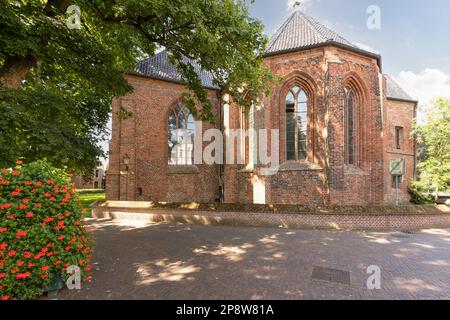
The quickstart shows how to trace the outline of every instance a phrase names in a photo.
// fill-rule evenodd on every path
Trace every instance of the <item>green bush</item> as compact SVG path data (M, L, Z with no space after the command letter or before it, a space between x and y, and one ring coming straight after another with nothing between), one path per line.
M434 198L432 194L422 186L422 184L416 181L417 182L412 182L408 188L408 192L410 193L411 197L411 202L415 204L430 204L434 203Z
M92 242L89 229L84 226L83 215L83 210L78 200L71 181L71 177L62 170L54 168L48 161L39 161L24 165L19 161L14 169L5 169L0 172L0 298L5 300L10 299L30 299L43 294L43 288L49 284L53 276L59 275L65 282L68 278L67 267L74 265L79 267L81 272L81 278L85 280L89 279L90 263L92 248Z

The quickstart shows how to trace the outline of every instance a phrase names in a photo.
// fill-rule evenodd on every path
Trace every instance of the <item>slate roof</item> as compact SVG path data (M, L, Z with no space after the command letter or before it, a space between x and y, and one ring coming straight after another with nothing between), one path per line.
M386 74L385 73L386 83L386 95L388 99L404 100L405 101L417 102L416 100L412 98L409 94L405 92L395 80L390 76Z
M170 81L177 82L181 83L181 77L175 65L174 65L169 62L168 51L164 50L154 56L141 61L137 64L134 70L129 73L144 76L157 79ZM193 65L196 72L204 87L214 89L220 89L213 84L213 78L210 72L201 69L201 68L196 62L189 59L185 57L184 61Z
M295 11L284 23L271 38L269 42L268 47L265 53L266 56L316 47L323 45L331 44L339 46L364 54L374 57L380 58L379 54L365 50L354 44L327 27L323 25L301 11Z

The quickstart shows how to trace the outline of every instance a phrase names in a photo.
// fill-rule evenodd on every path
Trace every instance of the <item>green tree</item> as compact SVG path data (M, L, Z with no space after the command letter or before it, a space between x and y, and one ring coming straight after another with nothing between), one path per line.
M30 161L46 157L59 166L66 166L79 171L87 171L94 167L102 151L96 144L105 137L112 98L130 93L132 89L124 78L124 72L133 68L138 59L155 53L158 48L164 47L171 53L171 61L177 66L188 89L183 97L188 108L195 113L194 105L202 104L201 112L196 115L204 120L214 120L211 110L212 105L193 68L183 57L197 61L202 68L211 72L215 83L238 103L247 106L257 100L262 93L268 94L269 83L272 79L270 72L264 65L262 56L268 39L263 35L263 24L250 17L244 0L56 0L0 0L0 166L10 165L18 158ZM79 29L71 29L66 26L68 4L78 6L81 13L81 23ZM241 96L245 89L245 101Z
M417 126L415 132L419 144L423 149L423 153L421 156L421 160L418 165L418 171L419 177L418 181L414 183L413 187L420 193L425 194L434 193L436 201L441 192L448 191L450 184L450 99L441 98L434 101L433 105L427 110L425 125Z

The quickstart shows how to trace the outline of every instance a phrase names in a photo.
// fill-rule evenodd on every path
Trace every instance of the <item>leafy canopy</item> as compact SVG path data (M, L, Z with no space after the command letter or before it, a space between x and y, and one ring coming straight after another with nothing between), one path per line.
M441 98L436 100L433 105L428 110L425 124L421 126L417 126L415 132L418 142L424 149L422 158L418 165L419 180L415 184L415 188L425 193L434 192L436 199L440 192L450 191L450 99L445 99Z
M194 60L213 75L214 83L241 105L247 106L256 101L262 92L267 94L272 76L263 63L263 55L267 41L260 22L250 17L244 0L53 0L0 0L0 165L11 165L18 157L30 161L46 157L59 166L67 166L77 171L89 170L94 166L102 152L98 145L106 133L112 98L125 95L133 90L124 79L124 73L133 68L138 59L154 54L158 48L165 47L170 53L172 62L177 66L188 89L183 97L188 108L195 113L195 105L201 105L201 111L196 115L204 120L214 121L208 96L191 65L185 63L185 57ZM77 5L81 12L81 29L69 29L66 24L68 17L66 11L69 5Z

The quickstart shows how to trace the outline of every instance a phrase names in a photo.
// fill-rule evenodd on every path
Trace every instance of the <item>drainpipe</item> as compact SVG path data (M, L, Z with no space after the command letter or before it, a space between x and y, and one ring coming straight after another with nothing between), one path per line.
M223 203L224 199L224 188L225 188L223 180L224 167L223 162L224 164L224 152L222 152L222 157L223 157L221 162L219 165L219 198L221 203ZM223 103L222 94L223 94L222 90L218 90L217 92L217 96L219 103L219 109L218 113L219 119L219 129L223 136L223 119L222 121Z
M417 180L417 139L415 133L414 135L414 140L413 144L414 154L414 162L413 177L414 181ZM413 113L414 120L417 124L417 114L418 102L416 102L414 106Z

